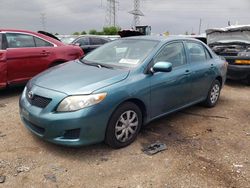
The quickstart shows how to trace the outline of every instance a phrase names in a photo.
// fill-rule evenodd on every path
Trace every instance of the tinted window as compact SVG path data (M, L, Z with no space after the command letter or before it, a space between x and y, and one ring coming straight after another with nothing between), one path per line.
M199 62L203 62L207 60L207 59L204 47L200 44L193 42L186 42L188 50L191 63Z
M82 37L84 38L81 38L75 41L74 44L77 43L78 43L82 46L85 45L89 45L89 39L86 37Z
M24 34L16 33L6 33L7 43L8 41L8 47L10 48L14 48L31 47L35 47L35 44L33 36Z
M90 38L90 41L91 45L99 45L103 44L107 42L107 40L100 38L92 37L94 38Z
M41 47L52 46L54 45L50 43L39 38L35 37L34 37L36 45L36 47Z
M168 62L172 63L172 66L175 67L180 66L186 64L186 58L183 44L180 42L174 42L176 43L172 43L165 46L156 57L154 61L154 63L162 61L164 62Z

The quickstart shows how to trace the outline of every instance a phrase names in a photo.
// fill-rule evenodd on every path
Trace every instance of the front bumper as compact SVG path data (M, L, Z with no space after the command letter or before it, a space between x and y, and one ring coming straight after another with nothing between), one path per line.
M244 80L249 78L250 76L250 65L241 65L229 64L228 66L227 77L228 79L239 80Z
M50 142L62 145L73 146L87 145L104 141L106 128L111 112L104 108L102 104L97 105L73 112L59 113L55 111L56 108L60 101L67 96L66 94L36 86L32 86L32 91L36 94L45 97L52 98L52 101L43 109L30 104L26 97L26 87L24 90L19 102L20 110L20 115L21 119L27 128L33 133L39 137Z

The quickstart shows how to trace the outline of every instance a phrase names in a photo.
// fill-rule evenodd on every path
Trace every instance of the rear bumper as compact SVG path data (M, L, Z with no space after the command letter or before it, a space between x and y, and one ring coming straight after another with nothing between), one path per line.
M235 65L229 64L228 66L227 77L228 79L239 80L243 80L248 79L248 78L250 75L250 65Z

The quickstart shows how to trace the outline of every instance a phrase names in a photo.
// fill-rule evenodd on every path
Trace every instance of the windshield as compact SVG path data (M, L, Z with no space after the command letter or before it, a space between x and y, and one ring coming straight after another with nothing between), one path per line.
M157 41L150 40L134 39L125 39L121 40L117 40L106 44L101 47L100 47L92 52L86 56L85 56L83 60L85 60L91 63L97 63L101 65L103 64L106 65L110 66L127 67L135 67L143 61L150 53L159 42Z
M208 44L215 43L217 42L224 43L238 42L249 43L250 45L250 31L235 31L233 32L214 32L210 34L207 35L207 38Z

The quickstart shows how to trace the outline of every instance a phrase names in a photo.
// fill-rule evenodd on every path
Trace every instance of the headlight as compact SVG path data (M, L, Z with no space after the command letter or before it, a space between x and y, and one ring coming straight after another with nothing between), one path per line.
M71 96L67 97L62 101L60 103L57 109L58 112L67 112L76 111L95 104L99 103L106 97L107 93L99 93L101 94L83 95Z

